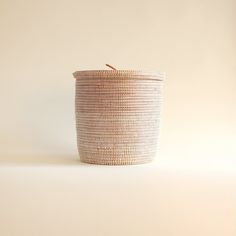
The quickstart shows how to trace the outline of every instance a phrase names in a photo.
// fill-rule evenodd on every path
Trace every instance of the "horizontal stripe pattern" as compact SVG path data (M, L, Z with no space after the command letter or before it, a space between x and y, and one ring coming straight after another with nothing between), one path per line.
M164 74L138 71L119 71L113 70L111 71L79 71L74 73L76 80L76 88L75 105L76 117L77 139L78 148L81 161L89 163L112 165L139 164L151 161L154 157L157 149L159 133L161 109L163 98L163 86Z

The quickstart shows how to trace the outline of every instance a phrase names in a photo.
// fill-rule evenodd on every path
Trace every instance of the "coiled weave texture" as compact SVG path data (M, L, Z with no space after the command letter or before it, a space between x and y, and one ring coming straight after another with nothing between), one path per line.
M162 91L164 74L158 73L138 71L105 70L103 71L78 71L73 74L76 79L76 89L75 104L76 118L77 140L79 155L82 162L97 164L115 165L138 164L149 162L154 158L157 150L159 133L161 107L162 103Z

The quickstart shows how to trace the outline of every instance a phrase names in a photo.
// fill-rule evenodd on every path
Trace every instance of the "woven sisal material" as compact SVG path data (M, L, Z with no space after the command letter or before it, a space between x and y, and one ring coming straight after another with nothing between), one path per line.
M139 71L113 70L96 70L92 71L78 71L73 74L76 79L76 91L75 104L76 116L77 142L80 158L82 162L97 164L115 165L138 164L149 162L154 158L156 153L158 142L161 106L162 102L162 91L164 74L158 73Z

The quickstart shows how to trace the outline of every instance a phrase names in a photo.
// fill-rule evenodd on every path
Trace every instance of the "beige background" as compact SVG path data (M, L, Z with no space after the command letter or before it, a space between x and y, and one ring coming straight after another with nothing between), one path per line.
M202 235L235 235L235 200L236 138L236 11L236 0L177 0L130 0L126 1L56 0L0 0L0 105L1 109L0 118L0 235L15 235L72 235ZM158 163L140 167L124 167L120 168L92 167L78 164L75 160L77 156L74 115L74 80L71 75L75 70L96 69L105 69L104 63L109 63L120 69L158 69L167 73L161 136L161 149L158 156Z

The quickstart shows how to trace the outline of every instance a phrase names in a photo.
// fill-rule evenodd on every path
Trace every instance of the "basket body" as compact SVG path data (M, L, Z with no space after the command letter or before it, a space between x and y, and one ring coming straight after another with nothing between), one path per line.
M149 162L154 158L157 150L159 133L161 107L162 103L162 91L164 75L160 73L154 73L138 71L125 71L107 70L105 71L80 71L73 73L76 80L76 89L75 104L76 118L77 140L79 155L82 162L97 164L115 165L138 164Z

